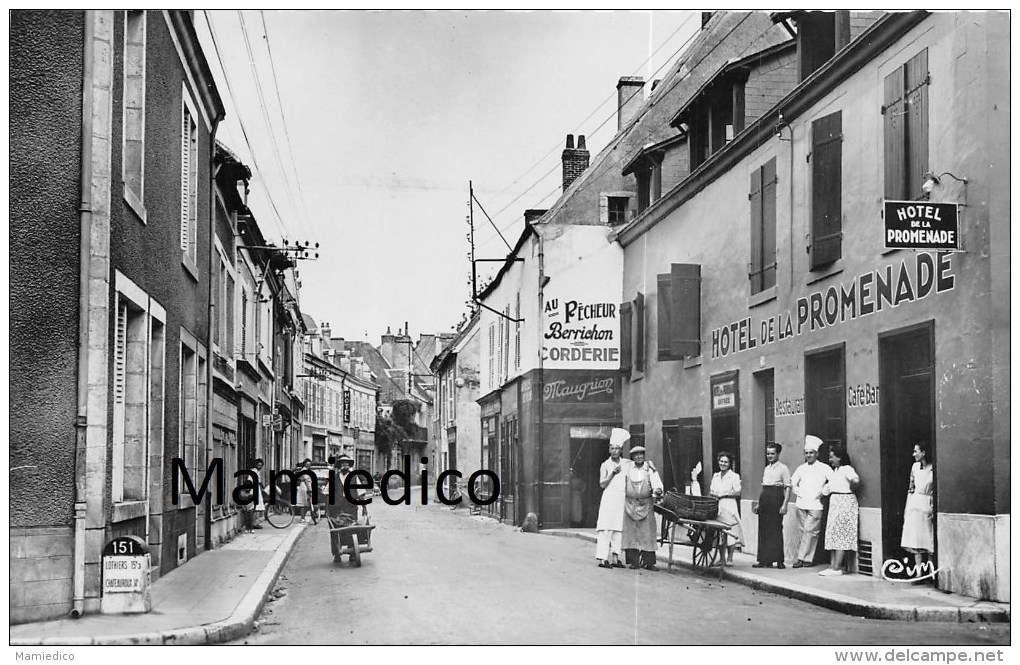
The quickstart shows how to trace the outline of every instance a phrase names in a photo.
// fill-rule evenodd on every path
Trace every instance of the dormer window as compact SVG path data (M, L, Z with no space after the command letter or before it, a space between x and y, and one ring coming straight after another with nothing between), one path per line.
M803 81L849 43L851 39L850 11L845 10L838 11L799 11L776 13L772 17L775 22L785 22L790 19L796 26L799 80Z
M726 67L706 83L690 100L673 119L671 125L685 129L688 140L690 166L691 172L716 152L720 150L745 128L745 87L750 71L748 67Z

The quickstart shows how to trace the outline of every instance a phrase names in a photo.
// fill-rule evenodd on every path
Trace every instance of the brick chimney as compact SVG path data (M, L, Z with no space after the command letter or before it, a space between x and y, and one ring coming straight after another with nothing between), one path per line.
M644 84L644 77L625 76L620 78L617 85L618 95L618 131L624 127L634 117L644 101L642 92Z
M572 184L589 165L589 153L586 149L584 135L579 135L578 138L577 148L574 147L574 135L568 134L566 138L566 147L562 154L562 187L564 191Z
M320 324L320 332L321 338L325 340L329 340L331 331L329 322L324 322Z

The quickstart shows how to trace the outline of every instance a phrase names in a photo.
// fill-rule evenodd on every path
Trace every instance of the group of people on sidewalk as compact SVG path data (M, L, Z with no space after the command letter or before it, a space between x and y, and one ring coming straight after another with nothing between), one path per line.
M845 575L846 553L858 551L859 505L855 493L861 482L844 445L830 444L827 464L817 461L822 439L808 434L804 442L805 461L792 473L780 459L782 444L767 443L761 491L758 501L752 503L752 512L758 515L758 541L755 568L786 568L783 523L792 495L796 497L794 505L799 536L793 568L813 567L819 537L824 536L824 548L831 552L829 566L818 573L824 577ZM629 431L615 427L611 434L608 459L600 466L599 482L603 490L597 524L596 560L601 568L656 569L656 525L653 506L663 496L663 484L643 445L630 448L629 460L622 457L623 446L630 438ZM913 446L913 463L905 508L901 547L914 554L918 566L934 552L933 531L933 469L926 444ZM728 525L727 563L732 564L734 550L744 545L743 525L738 510L742 484L731 453L722 452L717 455L718 472L714 474L708 492L719 500L718 520ZM824 534L820 532L823 516L823 497L827 496L829 505Z
M804 446L805 462L791 475L787 466L778 460L783 446L777 442L766 445L766 462L759 499L751 508L759 516L757 560L753 568L785 568L783 517L787 512L791 492L796 498L795 506L799 537L793 568L812 567L820 533L823 511L822 496L830 497L824 536L824 548L831 552L829 566L818 573L822 576L840 576L847 572L844 567L847 552L857 552L858 543L859 505L855 494L861 480L844 446L835 444L828 447L828 465L818 462L818 451L823 442L816 436L806 435ZM933 531L933 469L926 444L916 444L913 448L913 463L905 508L901 547L914 554L918 566L934 552Z
M631 446L628 460L621 457L623 444L630 440L630 432L620 428L613 428L609 445L610 458L601 464L599 482L603 490L596 529L597 533L596 556L599 566L608 569L626 567L619 557L623 554L627 565L632 569L656 570L656 523L653 509L654 503L663 495L663 484L653 464L646 460L646 449L642 446Z

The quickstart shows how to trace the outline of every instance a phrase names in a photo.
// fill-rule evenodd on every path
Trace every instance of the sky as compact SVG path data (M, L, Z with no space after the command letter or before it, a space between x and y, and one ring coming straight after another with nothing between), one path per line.
M319 322L330 322L332 335L378 343L380 334L409 325L411 334L450 332L466 311L471 289L467 216L469 181L481 206L512 246L523 229L523 210L550 207L561 192L561 154L567 134L584 134L593 159L616 132L616 83L622 75L661 78L700 25L700 12L646 11L335 11L197 10L194 22L228 113L216 136L254 170L249 205L268 240L319 244L319 259L299 261L301 310ZM483 212L475 206L477 258L503 258L509 250Z

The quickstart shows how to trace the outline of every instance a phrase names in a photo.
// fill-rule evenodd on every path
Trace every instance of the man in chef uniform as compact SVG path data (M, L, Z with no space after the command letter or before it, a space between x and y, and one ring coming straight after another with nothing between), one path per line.
M613 428L609 444L609 457L600 467L599 482L603 490L596 528L597 533L596 556L599 566L605 568L623 568L624 564L620 560L622 549L622 535L625 498L625 474L632 462L621 457L622 447L630 438L630 432L621 428Z

